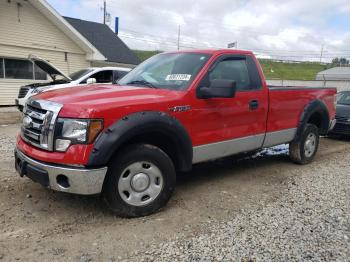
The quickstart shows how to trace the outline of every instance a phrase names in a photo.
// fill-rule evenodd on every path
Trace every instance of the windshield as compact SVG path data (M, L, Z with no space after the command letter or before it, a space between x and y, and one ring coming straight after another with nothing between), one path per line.
M77 80L83 76L93 71L93 69L83 69L78 71L77 71L69 75L69 76L73 81Z
M121 85L125 85L146 86L152 88L161 88L175 90L185 90L192 82L204 65L209 59L211 55L198 53L168 53L166 54L160 54L152 57L141 64L120 80L117 83Z
M337 97L337 103L339 104L350 105L350 92L342 92L338 94Z

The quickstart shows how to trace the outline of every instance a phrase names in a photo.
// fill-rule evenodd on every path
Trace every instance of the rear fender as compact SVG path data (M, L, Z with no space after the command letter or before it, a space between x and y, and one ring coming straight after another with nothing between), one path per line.
M320 135L326 135L328 131L329 127L330 120L329 113L327 106L320 100L314 100L309 103L309 104L305 106L304 110L300 117L298 126L296 136L294 140L298 140L303 132L305 128L307 123L312 123L318 126Z

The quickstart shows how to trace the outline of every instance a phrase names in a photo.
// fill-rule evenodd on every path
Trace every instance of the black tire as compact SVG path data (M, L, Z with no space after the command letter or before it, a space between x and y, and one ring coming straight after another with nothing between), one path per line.
M109 208L117 215L123 217L139 217L149 215L156 212L161 208L166 205L172 194L176 185L176 172L172 161L166 153L159 148L152 145L142 144L132 145L124 150L113 159L109 167L103 191L104 200ZM142 162L142 168L150 164L152 169L157 168L156 174L160 173L162 177L159 184L161 188L159 193L151 202L146 203L153 198L151 197L147 200L145 205L139 206L128 203L130 196L138 194L141 191L135 191L132 182L136 174L131 174L135 171L126 170L134 164L138 165ZM121 180L125 177L125 173L130 181L130 190L123 191L120 187ZM150 188L152 178L147 173L146 169L140 173L139 171L135 172L139 174L147 174L149 181L148 182L148 188ZM136 203L142 204L142 200ZM147 188L144 192L148 190Z
M319 134L318 129L315 125L311 124L306 124L305 128L299 139L297 140L292 141L289 145L289 154L291 159L294 163L301 164L307 164L311 162L314 158L317 152L319 144ZM309 149L306 144L310 136L314 136L314 145L313 150L306 150Z

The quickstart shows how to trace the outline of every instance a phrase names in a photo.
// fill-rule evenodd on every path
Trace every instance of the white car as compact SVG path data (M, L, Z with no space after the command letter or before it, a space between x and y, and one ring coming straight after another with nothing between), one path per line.
M14 101L21 112L28 98L39 93L46 91L64 88L87 85L95 83L112 84L132 70L130 68L116 67L93 67L80 70L73 73L68 76L46 61L40 58L34 56L30 56L29 59L49 75L52 80L51 82L30 84L25 86L20 87L18 98Z

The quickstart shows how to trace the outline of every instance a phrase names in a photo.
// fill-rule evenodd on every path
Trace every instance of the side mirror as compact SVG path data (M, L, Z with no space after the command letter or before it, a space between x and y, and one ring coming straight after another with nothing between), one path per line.
M92 84L96 83L96 79L94 78L88 78L86 82L88 84Z
M213 79L215 80L211 81L210 87L200 87L198 91L198 97L203 99L216 98L231 98L235 96L236 90L236 83L234 80L218 79Z

